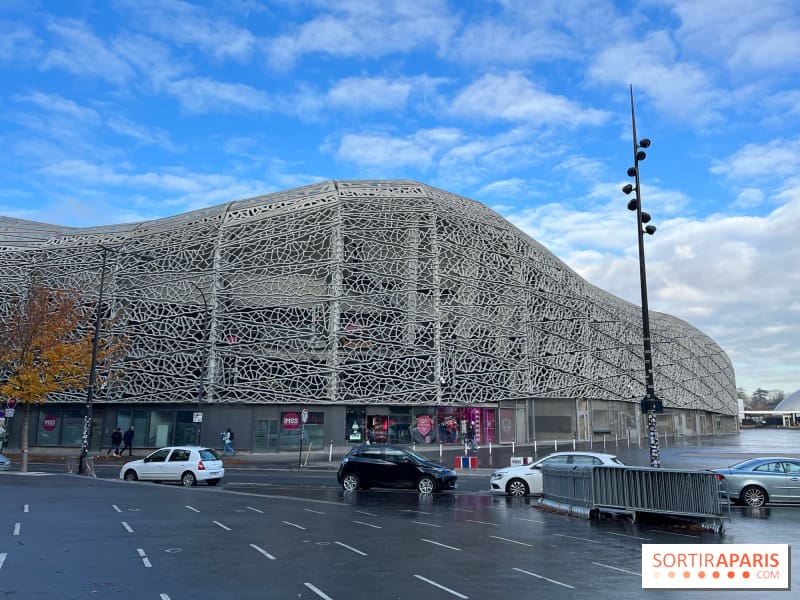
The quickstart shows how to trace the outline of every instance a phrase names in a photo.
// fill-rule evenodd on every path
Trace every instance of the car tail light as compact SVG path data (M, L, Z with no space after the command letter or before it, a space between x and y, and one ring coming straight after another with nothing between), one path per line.
M202 460L198 462L198 465L197 470L200 471L205 470L205 467L203 462Z
M725 479L724 475L718 473L714 473L715 476L718 481L724 481Z

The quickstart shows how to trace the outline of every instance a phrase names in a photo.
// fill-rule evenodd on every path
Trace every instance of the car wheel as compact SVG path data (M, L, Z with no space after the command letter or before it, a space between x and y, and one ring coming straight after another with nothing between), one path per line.
M755 507L755 508L763 506L768 500L766 492L762 488L755 486L748 486L742 490L741 495L746 505L750 507Z
M506 487L506 491L510 496L515 497L523 497L529 495L529 489L527 484L524 480L520 479L513 479L509 481Z
M182 475L181 480L182 485L186 487L191 487L195 486L197 482L195 475L191 471L187 471Z
M436 482L432 478L427 476L424 476L418 480L417 487L418 491L423 494L430 494L436 491Z
M210 486L216 486L220 481L220 479L209 479L208 481L207 479L207 484Z
M359 480L357 476L351 473L346 475L343 479L342 484L344 490L349 491L356 491L359 487Z
M124 476L124 480L129 481L137 481L138 479L137 473L133 470L127 470Z

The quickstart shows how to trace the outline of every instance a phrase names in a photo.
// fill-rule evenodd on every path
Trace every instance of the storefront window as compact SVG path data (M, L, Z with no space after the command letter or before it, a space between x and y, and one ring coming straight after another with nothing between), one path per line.
M345 431L344 436L345 442L358 444L366 442L366 407L362 406L346 407Z
M308 449L310 443L311 449L321 449L324 443L324 412L309 412L305 425L302 424L301 411L286 411L281 413L281 417L279 433L279 446L281 450L300 449L302 434L302 449Z

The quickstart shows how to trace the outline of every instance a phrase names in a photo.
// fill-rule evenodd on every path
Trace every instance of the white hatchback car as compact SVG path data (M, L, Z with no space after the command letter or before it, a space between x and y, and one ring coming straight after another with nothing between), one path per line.
M572 451L570 452L559 452L551 454L530 464L503 468L494 472L490 480L490 489L494 492L501 492L517 497L526 496L530 494L541 495L543 491L542 473L541 469L543 465L563 464L576 465L600 465L621 466L625 464L612 454Z
M119 477L127 481L145 480L154 481L179 481L185 486L190 487L195 485L199 482L205 482L211 486L217 485L224 476L223 462L213 449L200 446L178 446L162 448L141 459L126 463L121 469Z

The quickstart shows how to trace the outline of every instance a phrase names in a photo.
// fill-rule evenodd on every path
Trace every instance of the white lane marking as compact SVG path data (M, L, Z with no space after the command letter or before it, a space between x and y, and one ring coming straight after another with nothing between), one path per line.
M442 543L427 539L423 538L420 538L421 541L433 544L450 549L457 551L461 551L461 549L456 547L450 546Z
M271 560L276 560L275 557L260 547L256 545L251 543L252 544L248 544L257 551L259 552L266 557Z
M307 529L306 528L294 523L286 521L283 521L283 523L294 527L303 530Z
M599 544L600 543L599 541L585 538L556 533L554 536L562 537L583 541Z
M129 533L133 533L134 532L132 528L130 527L128 523L123 521L124 522L121 522L122 525Z
M327 514L326 513L321 511L318 511L306 508L305 511L323 515Z
M529 547L532 547L532 545L524 542L522 542L515 540L497 536L490 535L489 537L492 538L500 540L517 544Z
M367 553L361 551L357 549L345 544L338 541L335 541L334 543L358 554L363 556L367 556Z
M148 568L152 567L152 565L146 555L143 549L140 548L136 550L142 559L144 566Z
M7 554L8 553L0 553L0 569L2 569L2 567L5 561Z
M439 524L435 524L431 523L416 521L411 521L412 523L422 525L428 526L441 528L443 526Z
M383 527L376 525L360 521L353 521L354 523L370 527L378 529L380 529Z
M258 509L248 506L247 505L247 509L260 514L264 514L264 512Z
M482 524L496 526L498 525L496 523L484 522L483 521L467 519L468 523L469 522L480 524Z
M516 520L521 520L529 522L539 523L543 523L546 521L541 520L531 519L516 517L513 518Z
M120 513L122 512L120 508L117 505L113 504L112 503L112 507L116 512Z
M26 513L30 512L29 511L29 505L27 504L25 504L23 508L23 512Z
M303 583L307 587L321 598L323 598L323 600L332 600L332 599L318 588L312 584L308 582Z
M160 596L160 600L170 600L170 599L169 595L165 593L161 593Z
M641 537L611 532L608 534L627 538L634 539L648 541L652 541L652 538Z
M228 527L221 523L217 521L212 521L212 523L213 523L224 529L228 531L231 531L231 528Z
M662 533L667 535L671 535L684 537L695 538L700 536L695 535L683 534L679 533L669 532L664 531L660 533Z
M571 589L575 589L574 586L569 585L543 576L526 570L517 568L516 567L512 569L514 570L534 577L559 585Z
M19 523L15 523L13 534L15 536L19 536L21 527L21 523L17 522Z
M197 509L189 505L185 505L186 508L196 513L200 513L200 510Z
M468 600L468 596L461 594L434 581L420 575L414 573L414 577L419 579L442 590L447 592L459 598L463 599Z
M421 514L426 515L431 515L432 513L414 509L401 509L400 512L405 512Z
M455 508L454 510L458 512L463 512L474 513L475 511L471 509Z
M356 512L360 514L364 514L365 515L375 517L379 515L377 515L369 512L363 511L358 510L354 512Z
M626 573L637 576L641 576L641 573L632 571L625 569L604 564L596 562L592 562L592 564L606 568Z

